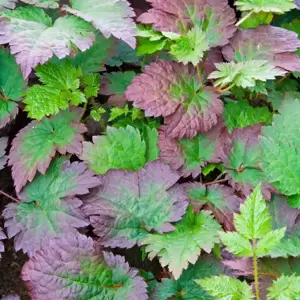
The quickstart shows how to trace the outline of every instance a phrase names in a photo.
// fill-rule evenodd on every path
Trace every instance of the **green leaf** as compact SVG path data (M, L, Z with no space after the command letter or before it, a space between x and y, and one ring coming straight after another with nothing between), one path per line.
M253 255L253 251L252 246L249 240L238 233L236 232L228 232L226 233L220 233L220 237L223 244L227 247L228 251L234 254L239 257L252 257Z
M117 107L113 107L110 112L110 117L108 121L110 122L113 121L118 118L122 116L126 116L125 117L130 113L130 109L127 104L125 106L121 108Z
M270 251L279 245L280 241L281 241L285 234L286 228L282 228L280 229L274 230L266 234L263 238L259 240L257 244L256 253L258 257L262 257L270 254Z
M268 299L279 300L294 300L299 299L300 295L300 276L294 276L296 275L287 276L283 275L275 281L273 281L273 285L269 288Z
M250 60L243 62L236 62L232 61L228 63L216 63L215 65L218 70L211 73L208 78L211 79L217 79L215 82L215 86L219 86L224 87L230 85L231 87L236 86L244 88L254 87L256 85L256 81L264 81L274 79L278 76L286 75L286 71L276 68L266 60Z
M207 292L217 300L251 300L255 297L252 292L251 286L248 285L246 281L243 282L237 279L229 277L230 276L218 276L197 280L196 281L199 285L203 287Z
M23 102L27 105L24 110L28 112L28 116L34 119L41 120L43 117L57 114L61 110L68 109L70 101L74 105L78 105L86 101L84 94L79 90L81 71L77 69L67 60L65 63L59 66L51 62L44 65L41 65L36 68L36 73L40 80L45 85L34 85L27 91Z
M183 35L177 39L176 39L174 43L171 47L170 53L174 56L177 61L187 64L190 62L195 66L198 64L203 57L205 51L209 50L209 44L206 35L202 30L202 29L198 27L193 27L188 33Z
M280 109L280 115L275 115L272 126L267 126L263 128L263 135L260 140L260 142L262 149L262 168L269 183L271 183L282 193L289 196L293 195L300 194L300 163L298 155L298 150L300 146L299 137L299 131L300 121L299 117L300 107L300 101L297 100L285 102Z
M197 279L204 278L208 276L215 276L220 274L224 272L224 266L221 261L216 258L212 255L204 255L200 257L195 265L189 265L188 269L183 271L182 275L180 276L178 280L170 279L163 279L161 283L157 284L153 294L153 298L161 300L168 300L172 296L174 296L174 299L181 300L213 300L213 298L206 293L194 280Z
M210 253L215 243L219 242L218 232L222 228L207 211L202 211L195 215L191 206L190 206L181 222L177 223L173 232L162 234L151 234L142 240L142 244L146 245L146 250L150 259L159 256L160 263L163 267L168 266L175 279L178 279L184 269L187 269L189 263L195 264L202 249L206 252Z
M123 95L128 86L130 85L133 79L136 75L136 73L132 71L128 71L124 72L116 72L105 74L105 78L109 81L108 88L111 93L118 95Z
M148 159L156 157L156 155L152 157L147 154L147 151L154 151L155 154L157 150L157 145L154 145L154 141L153 136L142 136L139 130L131 126L127 126L126 128L118 128L108 127L105 136L100 136L92 138L94 143L84 142L84 147L82 157L89 165L92 170L98 174L104 174L111 169L119 169L132 170L136 171L140 168L144 166ZM147 149L147 145L155 147L151 149Z
M14 118L18 111L18 107L17 102L19 101L25 86L24 79L19 67L16 62L14 56L10 55L8 51L4 48L0 48L0 104L0 128L6 125L10 120L14 119Z
M99 74L91 73L86 73L88 74L84 74L81 78L82 84L84 87L84 92L87 99L91 98L92 97L97 97L100 89L100 76Z
M264 237L268 233L271 231L271 217L268 211L268 209L261 193L261 185L258 185L247 199L244 204L240 205L240 214L236 214L234 219L234 223L237 231L244 237L251 240L256 239L260 239Z
M269 123L272 118L272 114L267 107L254 107L256 108L250 106L247 100L241 100L237 102L228 102L224 109L223 118L225 122L229 132L236 128L242 128L250 126L259 123Z
M244 11L250 11L255 13L264 12L270 12L280 14L284 13L296 8L296 6L293 0L262 0L264 1L258 0L238 0L240 1L235 1L235 4L239 10Z
M258 13L254 13L239 25L240 28L245 29L255 28L259 26L260 25L267 25L271 23L273 19L273 13L269 12L260 12ZM242 17L244 17L248 14L245 12L243 14L242 12Z
M152 54L156 52L164 49L164 48L167 44L167 40L165 39L151 41L150 39L146 38L138 38L137 41L137 47L136 52L137 50L137 55L139 56L147 54Z
M209 175L212 172L217 169L222 172L223 172L223 168L222 164L211 163L202 168L202 174L205 176Z

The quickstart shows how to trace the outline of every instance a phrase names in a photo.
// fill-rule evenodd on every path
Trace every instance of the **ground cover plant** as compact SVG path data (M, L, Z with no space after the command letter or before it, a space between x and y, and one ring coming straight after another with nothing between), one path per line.
M238 0L230 3L224 0L147 0L149 6L135 10L127 0L70 0L63 3L56 0L0 0L0 168L11 173L15 190L12 194L0 188L1 199L11 200L2 211L3 225L0 229L0 254L4 252L7 239L13 240L15 250L24 252L28 258L20 274L32 299L41 300L166 299L221 299L226 300L271 299L286 300L300 299L300 72L300 2L290 0ZM1 295L5 299L18 299L18 296Z

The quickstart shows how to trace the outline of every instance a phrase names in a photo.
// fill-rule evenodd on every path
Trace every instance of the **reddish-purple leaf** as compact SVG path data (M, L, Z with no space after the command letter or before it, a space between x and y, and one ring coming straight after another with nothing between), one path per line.
M1 252L4 252L4 245L2 241L2 240L6 239L6 236L2 230L0 226L0 260L1 258Z
M147 0L153 7L147 12L141 15L138 19L138 21L148 24L153 24L153 28L160 31L183 33L188 29L194 26L205 23L207 28L202 28L205 32L208 38L211 47L218 46L222 46L228 43L228 40L232 37L236 30L234 25L236 20L234 10L229 6L227 1L221 0Z
M101 238L101 244L110 247L115 247L130 248L143 239L148 235L149 231L153 230L159 233L168 232L174 230L172 223L180 220L186 210L187 204L187 197L185 191L181 186L176 184L179 178L178 174L170 169L170 167L158 161L154 161L147 164L145 168L135 172L116 170L112 170L100 177L102 181L102 186L97 195L85 200L83 209L86 215L90 217L90 221L94 229L95 234Z
M87 128L82 124L78 123L84 110L79 108L68 111L62 111L57 115L50 118L45 118L41 121L33 121L19 132L13 141L9 156L9 165L12 166L12 173L17 193L19 193L21 189L26 183L28 181L32 181L37 171L38 171L44 175L53 157L55 156L56 152L63 154L69 153L79 155L81 155L83 138L81 134L85 132Z
M300 71L300 58L294 53L300 46L300 42L297 33L281 28L267 25L263 25L254 29L240 30L238 32L232 39L229 44L223 48L223 54L228 62L234 59L239 60L244 59L253 60L257 59L262 60L267 60L277 67L290 71Z
M0 170L4 168L4 164L5 165L7 161L6 151L5 149L7 148L8 138L6 137L2 137L4 138L0 138Z
M97 244L92 239L78 233L75 235L67 235L61 238L52 239L45 248L38 250L35 254L24 266L22 272L22 277L28 287L31 299L40 300L77 299L87 300L90 299L116 299L144 300L148 299L147 292L147 286L143 279L137 275L138 271L136 269L130 268L124 257L107 252L101 252Z
M152 116L156 117L161 116L165 117L166 131L167 136L175 138L181 138L184 136L190 138L194 137L199 132L206 132L212 128L217 122L218 117L222 115L223 111L223 103L219 98L219 94L211 87L202 87L195 73L195 70L178 63L165 61L160 60L145 67L143 74L135 77L126 92L126 96L129 101L133 101L134 106L145 110L146 116Z
M90 188L97 187L100 183L99 179L82 163L74 162L75 163L66 162L64 157L52 161L50 166L45 175L38 174L32 182L25 187L19 197L22 202L18 203L11 203L7 205L3 213L5 220L5 225L9 238L14 237L15 247L16 251L22 249L31 256L36 249L45 246L52 237L61 236L69 232L76 232L76 228L87 226L89 224L85 218L80 208L82 204L81 200L75 198L75 195L80 195L87 194Z

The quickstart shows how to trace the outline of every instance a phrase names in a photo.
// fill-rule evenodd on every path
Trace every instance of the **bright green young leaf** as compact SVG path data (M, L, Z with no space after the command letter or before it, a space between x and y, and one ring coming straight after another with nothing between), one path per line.
M18 107L17 102L19 101L25 86L23 76L18 65L17 64L14 56L10 55L6 49L2 48L0 50L0 114L0 129L4 126L15 117L18 112Z
M34 119L41 120L43 117L57 114L60 110L64 110L68 108L70 102L76 106L86 101L85 95L79 90L80 84L81 71L73 66L68 60L60 66L50 62L44 65L41 65L36 68L36 73L40 80L45 85L34 85L27 91L23 102L27 105L24 110L28 112L28 116Z
M296 8L296 6L294 2L294 0L237 0L239 1L235 1L235 4L239 10L244 11L250 11L255 13L264 12L269 12L281 14L289 11Z
M247 100L241 100L237 102L228 102L224 109L223 118L225 122L229 132L236 128L242 128L250 126L259 123L269 123L272 118L272 114L267 107L254 107L250 106Z
M90 114L92 118L96 121L100 121L102 117L102 116L106 111L106 110L102 108L97 108L99 109L95 109L91 110Z
M113 121L118 118L124 116L126 117L131 111L129 107L128 108L128 104L125 105L125 106L121 108L117 107L115 107L111 108L110 115L109 122Z
M260 12L258 13L254 13L239 25L240 28L245 29L255 28L259 26L260 25L267 25L271 23L273 19L273 13L269 12ZM242 18L243 17L247 15L247 12L243 12L242 14Z
M261 185L258 185L247 199L244 204L241 205L240 210L240 214L236 214L234 219L234 223L237 231L244 237L251 240L254 239L260 239L264 237L268 233L271 231L271 217L269 213L264 199L261 192Z
M163 267L168 266L174 277L178 279L184 269L187 269L189 263L195 264L202 249L209 254L216 243L219 241L218 232L222 228L211 215L208 211L203 211L195 215L191 206L188 209L186 214L180 222L175 225L175 230L172 232L159 235L160 234L149 234L141 243L146 246L146 250L150 259L152 259L158 255L160 262Z
M174 296L176 300L213 300L213 297L209 296L194 280L204 278L210 276L215 276L220 274L224 272L224 266L221 261L216 258L212 255L202 255L198 260L195 265L190 264L187 270L184 270L182 274L178 280L170 279L163 279L161 283L157 284L154 291L153 296L154 299L167 300Z
M196 281L199 285L207 291L210 295L214 297L215 300L250 300L255 299L250 285L248 285L246 281L243 282L237 279L228 276L222 275L224 276L218 276L197 280Z
M82 142L83 138L81 134L86 131L85 125L79 123L82 113L81 109L76 109L69 111L62 111L58 114L50 118L44 118L41 122L34 121L20 131L13 141L9 156L9 165L12 166L12 174L16 188L17 194L28 181L32 181L37 171L38 171L44 175L51 161L57 152L64 154L68 153L80 155L82 151Z
M298 100L283 102L280 111L280 115L275 115L272 126L267 126L263 128L263 135L260 140L262 151L262 168L269 183L270 182L282 193L289 196L300 194L300 163L298 155L298 150L300 146L299 135L299 131L300 121L299 117L300 107L300 101Z
M252 246L249 240L241 235L237 232L228 232L226 233L220 233L220 237L223 244L227 245L227 250L232 253L239 257L252 257L253 255L253 251Z
M170 53L175 57L177 61L187 64L190 62L195 66L199 63L203 56L205 51L209 50L209 44L206 35L202 30L202 29L198 27L193 27L185 36L185 34L176 39L171 47Z
M287 73L285 71L275 67L266 60L250 60L243 62L236 62L232 61L228 63L215 63L217 70L213 72L209 75L209 79L216 79L215 85L223 87L229 86L231 87L236 86L244 88L254 87L256 85L256 81L262 81L271 80L276 78L276 76L281 76Z
M91 98L92 97L97 97L98 93L100 89L100 75L97 73L85 73L81 78L81 83L84 88L84 93L87 99Z
M268 299L273 300L296 300L300 298L300 276L294 276L296 275L287 276L283 275L275 281L273 281L273 285L269 288Z
M137 55L139 56L147 54L152 54L156 52L164 49L167 44L167 40L165 39L163 39L152 41L150 39L144 38L138 38L137 41L137 47L136 52L137 50Z
M104 174L111 169L120 169L137 171L140 168L144 166L148 159L152 158L147 155L148 151L157 151L156 140L157 142L157 136L149 135L146 137L142 136L139 130L131 126L127 126L126 128L120 128L108 127L107 130L106 135L92 138L94 143L84 142L84 147L82 157L83 160L87 162L92 170L97 174ZM154 148L147 150L147 144L154 146Z

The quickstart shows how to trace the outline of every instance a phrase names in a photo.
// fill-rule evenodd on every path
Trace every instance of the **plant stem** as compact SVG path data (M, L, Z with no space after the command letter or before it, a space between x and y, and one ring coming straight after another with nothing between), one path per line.
M253 266L254 276L255 288L256 300L260 300L259 291L258 274L258 266L257 262L256 247L256 240L254 240L252 241L253 255Z
M238 27L240 25L253 14L253 11L250 12L243 17L242 19L238 21L238 22L234 25Z
M197 64L196 68L197 70L198 78L200 83L201 85L203 89L204 85L201 72L199 65Z
M1 190L0 189L0 194L1 194L10 199L16 202L22 202L18 199L13 197L6 193Z

